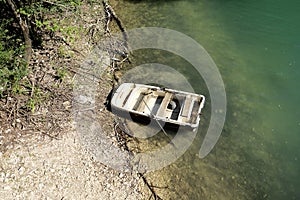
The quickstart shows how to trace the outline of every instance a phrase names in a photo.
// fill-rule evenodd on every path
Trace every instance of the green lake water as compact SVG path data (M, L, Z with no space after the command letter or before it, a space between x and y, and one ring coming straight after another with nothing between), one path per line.
M300 199L300 106L300 11L300 1L296 0L285 1L277 0L246 1L224 0L167 0L156 1L152 0L128 1L122 0L112 4L128 29L148 26L169 28L183 33L193 38L206 49L215 62L222 76L226 88L227 102L227 115L224 129L220 139L212 152L206 158L201 159L197 156L209 119L210 107L209 99L204 111L200 126L202 130L197 136L193 144L185 154L173 164L160 170L146 174L147 178L155 185L160 186L154 190L164 199L270 199L274 200L293 199ZM139 58L140 63L153 60L157 57L162 57L156 61L170 59L166 63L170 66L175 62L174 67L183 73L190 79L196 78L189 70L188 63L178 61L174 62L175 58L165 52L154 52L152 56L146 56L141 51ZM199 85L194 86L196 91L201 87L204 94L209 96L205 86L201 80Z

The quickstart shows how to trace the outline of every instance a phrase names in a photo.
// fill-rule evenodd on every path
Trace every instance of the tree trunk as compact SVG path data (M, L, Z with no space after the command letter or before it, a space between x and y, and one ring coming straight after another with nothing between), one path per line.
M9 6L12 10L16 19L17 20L22 31L25 43L25 53L24 58L27 63L28 64L31 58L32 52L32 40L30 39L30 35L28 26L26 20L22 19L21 15L18 13L15 5L13 1L11 0L6 0Z

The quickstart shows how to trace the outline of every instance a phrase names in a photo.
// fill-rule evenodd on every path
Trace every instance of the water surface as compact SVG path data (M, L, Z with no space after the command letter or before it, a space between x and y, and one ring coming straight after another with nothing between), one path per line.
M197 155L208 123L210 112L210 104L209 99L204 111L204 115L197 138L189 149L181 158L171 165L161 170L145 175L155 184L161 187L154 190L164 199L270 199L274 200L289 199L300 199L300 193L297 189L300 185L300 151L298 147L300 142L300 110L299 106L300 98L299 88L300 78L300 1L294 0L287 1L277 0L250 1L198 0L156 1L152 0L130 1L123 0L113 3L124 23L128 29L147 26L164 27L179 31L193 38L207 50L217 65L225 83L228 105L228 110L225 126L220 139L212 153L204 159L199 159ZM142 51L137 53L136 64L145 63L152 61L161 62L173 67L182 73L190 80L197 80L193 86L196 91L200 91L209 97L207 89L200 77L195 77L191 66L183 60L166 52L158 51Z

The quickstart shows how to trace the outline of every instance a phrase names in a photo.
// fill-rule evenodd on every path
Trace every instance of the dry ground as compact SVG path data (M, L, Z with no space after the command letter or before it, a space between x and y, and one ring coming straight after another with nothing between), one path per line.
M64 30L45 35L43 47L38 49L33 49L33 56L29 68L29 75L25 78L20 88L23 92L4 98L0 102L0 199L144 199L139 186L143 187L143 181L135 174L117 172L95 161L92 155L85 150L80 143L78 136L72 128L72 89L74 76L79 66L92 49L98 39L105 35L105 15L101 4L88 5L84 4L77 10L75 14L67 10L59 16L49 16L49 19L54 18ZM104 91L109 91L112 80L108 75L105 80L107 84L102 84Z

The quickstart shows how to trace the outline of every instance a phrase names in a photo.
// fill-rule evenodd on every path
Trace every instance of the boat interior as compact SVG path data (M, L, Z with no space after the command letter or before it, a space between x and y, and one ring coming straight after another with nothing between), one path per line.
M124 109L132 110L137 112L143 115L154 116L158 118L162 118L177 121L181 123L191 123L193 124L197 122L198 112L202 101L202 97L198 95L194 95L190 94L186 95L176 93L162 90L158 90L153 88L141 88L137 87L131 90L128 95L124 100L123 105Z

